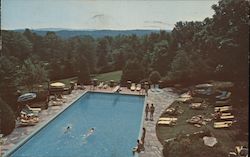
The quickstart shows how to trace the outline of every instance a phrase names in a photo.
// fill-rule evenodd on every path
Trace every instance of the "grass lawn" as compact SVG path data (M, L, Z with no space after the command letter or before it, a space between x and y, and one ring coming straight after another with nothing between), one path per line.
M171 127L167 126L159 125L157 126L156 131L158 138L162 144L164 144L164 140L171 138L176 137L177 134L182 133L186 134L191 133L202 130L206 127L211 131L212 135L217 138L220 149L221 149L227 153L231 150L238 144L245 144L240 141L239 141L234 137L236 136L238 131L232 126L231 128L221 129L214 129L213 126L213 121L209 122L205 125L200 128L198 128L186 122L186 120L190 118L195 115L205 115L206 118L211 118L211 113L213 113L214 107L211 103L209 106L203 110L194 110L189 108L189 104L184 103L180 104L176 102L175 102L170 106L174 107L178 104L183 111L184 109L184 112L178 116L177 124L176 125ZM162 116L166 117L169 115L163 115Z
M103 82L113 80L116 82L119 82L121 78L122 72L123 71L116 71L112 72L105 73L94 75L91 77L94 78L98 79L98 81L102 81Z

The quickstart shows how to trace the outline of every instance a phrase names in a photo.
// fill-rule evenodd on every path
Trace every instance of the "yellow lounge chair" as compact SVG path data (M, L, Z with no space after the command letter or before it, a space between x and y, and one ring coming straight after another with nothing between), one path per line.
M233 121L224 121L222 122L214 122L214 125L220 125L227 124L231 124L229 125L233 124Z
M177 98L176 101L183 102L185 102L191 99L192 98Z
M233 115L231 113L222 113L222 116L226 116Z
M156 124L161 125L173 125L173 122L171 121L158 121L158 123Z
M160 120L158 121L177 121L178 118L173 118L167 117L163 117L158 119Z
M135 83L132 83L131 87L130 88L131 91L135 91L136 90L136 86Z
M222 107L215 107L214 110L216 112L220 109L221 112L228 111L232 110L232 106L224 106Z
M234 115L230 115L226 116L222 116L219 118L224 120L227 119L234 119Z
M214 128L229 128L232 124L231 123L219 124L214 123Z

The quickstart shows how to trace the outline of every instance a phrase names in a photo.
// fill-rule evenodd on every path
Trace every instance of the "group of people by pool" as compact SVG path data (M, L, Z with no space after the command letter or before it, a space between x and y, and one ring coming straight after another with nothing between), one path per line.
M145 109L145 115L146 113L145 118L146 116L145 120L148 120L148 111L150 114L150 120L153 121L153 116L155 109L154 105L152 103L150 107L149 106L148 102Z
M132 151L134 156L135 152L140 153L140 152L145 150L144 144L145 142L146 129L143 127L143 132L142 133L141 140L138 139L137 142L137 146L133 148L133 149Z
M133 148L132 152L133 152L134 155L136 153L134 152L140 153L140 152L145 150L144 144L145 142L146 129L143 126L143 131L142 133L141 140L138 139L137 142L137 146ZM150 107L149 106L148 102L146 105L145 112L145 120L148 120L148 113L150 113L150 116L149 118L152 122L153 120L153 116L155 109L155 107L152 103Z

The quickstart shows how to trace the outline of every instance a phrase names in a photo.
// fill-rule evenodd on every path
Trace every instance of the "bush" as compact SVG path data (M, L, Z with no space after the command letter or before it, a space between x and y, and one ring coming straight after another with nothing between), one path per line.
M0 123L1 121L0 126L0 134L7 135L11 133L15 127L15 115L11 108L0 98Z
M149 78L152 83L153 84L157 84L161 78L161 76L159 72L157 71L153 71L153 73L152 71L149 77Z
M222 157L227 155L227 153L223 151L219 145L216 145L213 147L212 148L207 146L203 144L203 142L202 138L197 139L193 139L186 137L180 137L182 138L177 138L177 139L169 143L170 144L165 144L163 149L163 153L165 157L184 157L182 156L189 157L211 157L209 156L218 157Z

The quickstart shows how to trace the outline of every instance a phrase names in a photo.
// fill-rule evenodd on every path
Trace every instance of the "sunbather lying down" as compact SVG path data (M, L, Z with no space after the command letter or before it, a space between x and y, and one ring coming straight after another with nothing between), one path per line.
M193 116L192 118L187 120L186 122L193 124L199 124L202 125L200 124L204 125L206 124L206 123L201 115L196 115L198 116Z

